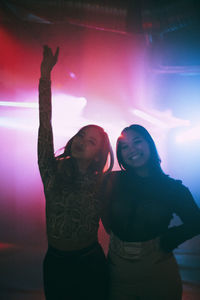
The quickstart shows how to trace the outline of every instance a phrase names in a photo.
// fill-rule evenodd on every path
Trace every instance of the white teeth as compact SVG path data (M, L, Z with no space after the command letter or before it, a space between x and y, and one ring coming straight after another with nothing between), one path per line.
M130 157L131 160L135 160L139 158L141 156L138 154L136 155L134 155Z

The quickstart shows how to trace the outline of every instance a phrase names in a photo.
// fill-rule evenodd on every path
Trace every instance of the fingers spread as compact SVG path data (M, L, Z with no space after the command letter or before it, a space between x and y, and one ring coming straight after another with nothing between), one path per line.
M49 46L45 45L43 47L43 56L46 56L48 52L48 47Z

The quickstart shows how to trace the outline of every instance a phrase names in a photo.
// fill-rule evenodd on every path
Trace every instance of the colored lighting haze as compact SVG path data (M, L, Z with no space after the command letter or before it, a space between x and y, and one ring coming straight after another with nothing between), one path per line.
M191 146L190 156L185 157L182 151L191 135L190 133L181 138L182 143L177 143L176 137L181 134L185 134L197 126L193 119L193 114L197 113L197 106L191 107L190 114L179 114L168 103L167 91L172 90L172 84L166 81L161 88L159 97L163 102L158 104L156 95L158 79L148 71L148 62L145 55L144 40L139 36L134 37L92 30L70 26L65 28L43 24L34 24L28 23L26 27L18 25L6 26L0 25L0 114L1 168L2 177L0 183L1 198L0 209L1 240L13 243L18 242L41 244L45 235L45 204L42 185L37 164L38 98L38 82L40 75L40 65L42 57L42 45L47 44L55 50L57 46L61 46L58 62L52 73L52 119L55 151L65 145L68 139L76 133L80 127L90 123L102 126L109 134L114 152L117 138L125 126L135 123L145 126L153 136L162 160L162 166L170 173L177 172L177 177L181 177L192 186L194 177L199 178L197 172L193 174L192 164L183 173L182 163L194 156L198 162L199 157ZM177 98L189 103L184 91L185 85L173 86ZM169 142L169 135L177 128L178 132ZM199 195L199 187L194 186L194 191ZM171 164L169 149L174 160ZM174 104L179 109L179 101ZM177 150L181 144L181 152ZM187 176L192 178L190 183ZM114 169L118 169L117 162Z

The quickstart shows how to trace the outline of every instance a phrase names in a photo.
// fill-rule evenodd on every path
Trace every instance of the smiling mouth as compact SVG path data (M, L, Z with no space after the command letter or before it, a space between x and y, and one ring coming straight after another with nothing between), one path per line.
M135 154L137 155L132 155L129 157L130 158L128 159L133 161L138 159L142 156L139 154Z

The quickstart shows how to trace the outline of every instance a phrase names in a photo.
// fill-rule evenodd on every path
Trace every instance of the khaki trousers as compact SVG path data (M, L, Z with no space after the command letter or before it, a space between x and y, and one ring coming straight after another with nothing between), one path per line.
M182 296L182 284L178 268L177 263L172 253L168 254L158 253L154 252L139 260L131 260L120 257L110 250L108 255L110 278L110 285L109 300L181 300Z

